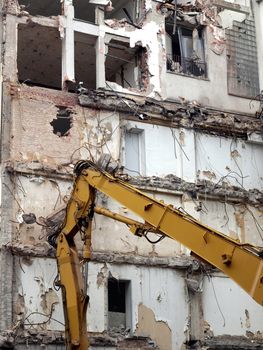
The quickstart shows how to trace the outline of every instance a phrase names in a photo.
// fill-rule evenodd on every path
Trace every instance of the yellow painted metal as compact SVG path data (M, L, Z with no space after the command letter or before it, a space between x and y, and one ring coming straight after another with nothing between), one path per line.
M72 195L67 206L66 216L64 224L57 241L57 262L62 292L65 323L65 328L66 350L88 350L89 344L87 333L86 314L88 299L85 293L85 289L83 277L81 273L81 266L78 255L78 252L75 246L74 237L82 226L82 239L84 243L83 254L84 261L90 260L91 240L91 225L93 205L95 198L95 189L85 185L85 189L79 187L79 183L75 181Z
M100 215L106 216L110 218L121 222L129 226L130 231L134 234L138 236L142 236L143 235L143 231L147 231L147 230L151 231L152 227L151 226L144 223L139 222L130 218L117 213L115 213L107 209L99 207L95 206L97 207L94 207L94 212Z
M243 245L227 236L209 227L202 224L188 215L174 208L148 196L132 186L116 178L105 172L98 169L94 166L87 169L83 170L81 175L76 180L79 184L80 191L84 191L86 187L91 187L96 189L116 200L142 218L150 226L184 245L194 252L194 254L222 271L238 284L254 299L260 304L263 305L263 260L257 253L257 248L249 244Z
M162 202L148 196L134 187L122 181L99 169L93 164L86 162L75 181L73 190L67 208L65 221L57 242L57 260L63 297L66 328L66 340L67 350L87 350L89 345L87 334L86 316L87 300L84 290L84 284L80 269L80 263L77 250L74 243L74 237L81 228L84 245L83 257L88 261L90 257L91 241L91 224L93 211L120 221L130 226L132 232L136 234L141 233L145 230L149 230L161 233L179 242L189 248L196 256L221 270L243 288L259 304L263 305L263 261L259 254L258 248L248 244L241 244L233 239L209 227L202 224L190 216ZM95 193L96 189L116 200L143 219L146 223L141 223L103 208L95 207Z
M86 315L86 311L88 302L88 298L84 293L84 284L80 269L80 264L77 249L73 244L69 245L65 236L62 232L58 237L57 248L57 260L63 299L63 303L66 329L66 346L67 350L87 350L89 345L87 334Z

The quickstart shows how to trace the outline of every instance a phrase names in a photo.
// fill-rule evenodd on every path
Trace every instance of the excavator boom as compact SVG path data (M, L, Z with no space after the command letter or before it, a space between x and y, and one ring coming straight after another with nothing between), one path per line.
M78 231L82 232L84 244L84 258L89 260L90 256L91 223L94 212L111 217L122 222L133 228L132 232L141 235L149 230L161 234L177 241L189 248L195 256L219 269L232 279L252 297L257 302L263 306L263 261L260 249L250 244L243 244L201 223L188 214L163 203L147 195L120 179L111 175L90 161L79 161L75 168L76 178L72 194L68 204L65 222L58 239L58 267L64 292L66 323L69 331L68 350L75 349L82 350L87 349L87 341L82 347L82 339L86 338L86 319L85 314L87 302L85 298L82 279L75 269L80 269L73 238ZM100 191L121 204L144 220L145 223L139 223L135 221L110 212L105 209L95 207L96 191ZM64 254L61 258L61 248ZM66 269L71 270L71 275ZM70 246L65 248L64 244Z

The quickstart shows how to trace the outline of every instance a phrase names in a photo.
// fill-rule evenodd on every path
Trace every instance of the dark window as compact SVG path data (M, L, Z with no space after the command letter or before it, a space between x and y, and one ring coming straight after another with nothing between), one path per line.
M90 35L78 32L75 31L74 35L75 55L75 79L77 83L82 82L84 87L91 89L96 89L96 52L95 50L97 37Z
M74 17L81 20L92 23L95 23L95 7L97 7L93 4L91 4L86 0L73 0L74 12Z
M61 64L62 60L61 53L61 40L57 28L46 27L34 24L29 25L19 24L18 27L18 55L17 59L18 73L18 78L20 82L49 88L61 89Z
M128 298L130 282L128 281L117 280L112 278L108 280L108 325L109 329L116 328L127 328L127 312L129 315L129 302Z
M167 62L167 69L171 71L192 76L203 77L203 78L207 76L207 71L206 67L204 46L203 31L202 29L193 28L186 28L177 26L175 34L173 34L173 24L166 21L166 40Z

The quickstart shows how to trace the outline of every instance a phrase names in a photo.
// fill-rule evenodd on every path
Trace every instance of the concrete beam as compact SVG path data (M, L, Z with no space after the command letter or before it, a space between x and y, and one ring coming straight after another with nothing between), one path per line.
M65 83L68 81L75 81L75 66L74 61L75 63L74 36L73 20L74 16L74 9L73 5L69 3L64 5L65 14L66 18L65 21L64 36L62 39L62 87L64 88L66 87Z
M12 323L12 314L13 288L12 284L13 276L13 257L10 252L1 250L0 253L0 314L5 316L0 318L0 331L3 331L11 327ZM11 221L13 204L12 192L13 184L9 173L2 166L1 177L2 190L1 193L2 200L1 207L1 223L0 246L1 247L12 240L12 225ZM10 156L10 143L11 117L11 97L9 93L9 85L5 83L3 85L2 114L1 147L1 162L6 161Z
M16 51L17 45L17 24L16 17L15 17L11 15L7 15L6 17L5 34L5 39L4 37L5 45L4 61L3 70L3 80L6 81L17 81L17 49Z
M221 8L245 14L250 14L250 7L242 5L235 3L230 2L222 0L213 0L212 3L214 5Z
M78 20L74 19L72 24L73 28L73 30L78 32L95 36L99 36L99 26L98 26L94 24L82 22Z
M105 53L104 36L101 36L101 35L97 38L96 47L96 88L105 88L106 86L105 67Z

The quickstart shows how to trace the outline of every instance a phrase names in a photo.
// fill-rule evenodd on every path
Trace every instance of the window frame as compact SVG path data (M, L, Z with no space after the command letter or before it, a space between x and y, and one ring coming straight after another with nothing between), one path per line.
M205 28L200 26L199 27L195 26L188 25L178 24L176 28L176 32L174 35L168 31L166 25L166 34L171 42L170 52L171 58L167 55L166 63L167 67L167 72L171 72L182 75L202 79L208 79L208 74L206 53L205 48ZM186 45L183 44L183 38L188 36L183 35L183 30L191 31L192 35L192 47L194 47L194 39L193 34L196 29L198 32L199 42L198 46L200 47L201 53L201 60L199 59L200 55L196 55L196 57L192 57L186 54ZM168 47L166 47L166 52L168 52ZM177 47L177 51L175 48L175 43ZM194 49L192 49L193 53L194 53Z

